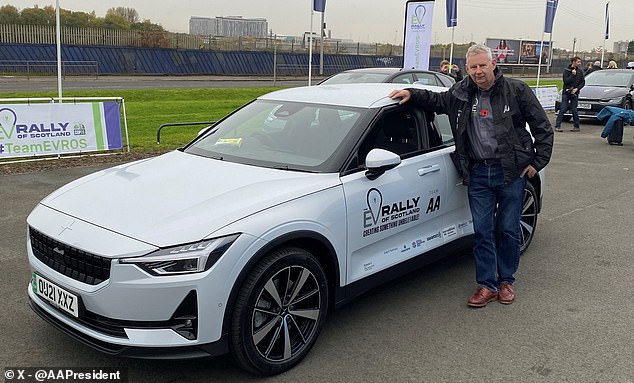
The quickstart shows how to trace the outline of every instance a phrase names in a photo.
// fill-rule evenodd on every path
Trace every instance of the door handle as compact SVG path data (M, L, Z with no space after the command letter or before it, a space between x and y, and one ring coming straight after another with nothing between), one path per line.
M440 165L436 164L428 166L426 166L422 168L418 169L418 172L419 176L422 176L429 173L436 172L440 171Z

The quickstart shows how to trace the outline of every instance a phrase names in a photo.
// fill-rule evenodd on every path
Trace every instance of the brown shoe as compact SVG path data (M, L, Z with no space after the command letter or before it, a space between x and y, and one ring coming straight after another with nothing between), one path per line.
M513 285L509 283L504 282L500 284L499 288L498 301L503 304L512 304L514 301L515 297L515 293L513 287Z
M468 300L467 305L471 307L475 307L477 308L486 306L490 301L494 300L498 297L498 293L483 287L480 287Z

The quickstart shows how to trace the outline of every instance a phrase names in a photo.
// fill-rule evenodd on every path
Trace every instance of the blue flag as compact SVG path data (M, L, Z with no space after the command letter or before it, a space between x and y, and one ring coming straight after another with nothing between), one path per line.
M446 19L447 27L453 27L457 26L457 0L446 0Z
M544 32L547 33L552 33L553 26L556 10L557 10L558 0L547 0L547 4L545 20L545 25Z
M605 15L605 39L607 40L609 37L609 12L608 8L609 4L609 0L606 4Z
M313 0L313 7L314 11L321 12L325 12L326 0Z

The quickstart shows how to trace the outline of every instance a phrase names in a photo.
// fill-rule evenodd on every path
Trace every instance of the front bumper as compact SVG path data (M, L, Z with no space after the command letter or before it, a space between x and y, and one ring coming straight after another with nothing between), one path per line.
M80 331L61 320L53 313L51 308L36 303L37 297L29 296L29 305L34 312L51 325L67 335L94 349L106 354L111 355L125 357L151 359L186 359L220 355L224 354L228 352L228 346L226 334L222 336L220 340L211 343L192 346L168 347L139 347L128 345L123 345L111 343L92 337L84 332Z

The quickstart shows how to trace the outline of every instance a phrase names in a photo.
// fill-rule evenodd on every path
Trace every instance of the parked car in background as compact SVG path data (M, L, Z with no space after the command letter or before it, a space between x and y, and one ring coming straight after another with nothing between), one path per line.
M473 226L466 191L449 155L456 149L447 116L416 110L387 97L390 90L414 86L442 92L448 88L387 84L343 84L284 89L257 98L204 131L184 148L153 158L109 168L69 183L43 199L28 216L27 252L32 278L28 291L31 308L53 326L92 347L112 355L140 357L185 358L231 353L239 365L255 374L270 375L280 373L294 366L307 354L316 341L329 310L347 302L371 288L472 244ZM526 183L521 219L521 251L525 251L534 236L541 204L544 178L542 172Z
M578 111L580 117L595 117L606 106L611 106L626 109L632 109L634 102L634 71L627 69L605 69L592 72L585 79L585 85L580 91L578 103ZM561 91L555 103L555 107L556 113L561 109ZM570 113L564 114L564 120L568 121L571 117Z
M424 85L450 87L455 83L455 80L450 76L437 72L423 70L382 67L367 68L347 70L334 75L322 81L319 85L328 85L350 83L393 83L412 84L416 83Z

